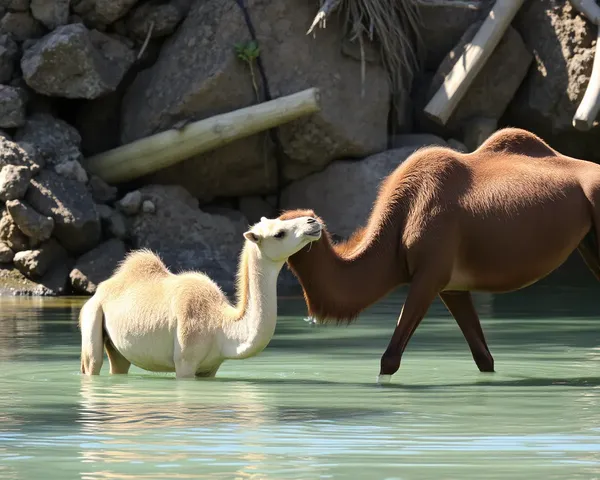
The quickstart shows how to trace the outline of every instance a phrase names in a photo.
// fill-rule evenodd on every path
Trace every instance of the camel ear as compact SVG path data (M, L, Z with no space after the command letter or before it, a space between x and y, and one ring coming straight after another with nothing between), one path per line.
M258 243L259 239L259 238L255 233L251 231L248 231L243 234L246 239L254 243Z

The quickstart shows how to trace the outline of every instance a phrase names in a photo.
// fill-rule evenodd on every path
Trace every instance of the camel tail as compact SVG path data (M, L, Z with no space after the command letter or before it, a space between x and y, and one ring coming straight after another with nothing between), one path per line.
M103 325L104 317L102 307L98 296L94 295L85 303L80 312L79 319L79 325L81 332L81 373L87 375L99 375L103 362L104 348L104 329Z

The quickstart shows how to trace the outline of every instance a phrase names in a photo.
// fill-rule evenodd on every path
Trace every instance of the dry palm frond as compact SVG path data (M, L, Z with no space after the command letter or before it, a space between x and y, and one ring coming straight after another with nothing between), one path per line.
M364 59L363 44L365 36L371 40L379 41L383 63L388 73L392 93L401 97L410 90L411 83L415 72L420 66L420 55L423 44L420 34L420 19L418 7L419 0L325 0L321 0L321 6L307 34L311 33L318 24L324 29L327 17L335 10L340 10L345 17L345 24L349 31L350 40L358 40L361 47L362 66L361 70L364 83Z

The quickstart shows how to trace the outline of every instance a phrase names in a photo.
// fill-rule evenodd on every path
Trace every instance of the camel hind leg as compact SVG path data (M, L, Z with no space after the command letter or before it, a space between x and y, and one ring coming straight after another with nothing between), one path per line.
M590 231L586 235L577 248L584 262L599 282L600 280L600 254L598 246L596 229L593 225Z
M79 319L79 324L81 332L81 373L88 375L98 375L102 367L104 354L103 347L104 342L103 339L104 334L103 329L103 313L102 308L97 298L93 297L85 303L80 312Z
M110 374L127 374L130 368L131 364L114 346L112 342L109 337L105 334L105 349L108 357L110 368Z

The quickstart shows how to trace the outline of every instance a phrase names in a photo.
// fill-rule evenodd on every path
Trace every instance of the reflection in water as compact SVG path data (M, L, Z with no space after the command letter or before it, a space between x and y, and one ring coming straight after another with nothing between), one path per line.
M306 313L301 299L281 300L277 334L267 349L256 358L226 363L216 379L177 381L173 375L153 374L133 368L129 376L109 376L106 368L99 377L90 378L79 375L79 334L76 324L81 299L8 298L0 300L0 473L1 479L257 479L374 478L381 479L462 478L592 478L600 476L600 309L594 289L553 290L546 286L512 294L513 303L488 294L474 297L499 371L493 375L479 375L457 326L439 300L432 306L422 327L416 332L393 384L383 389L374 384L380 357L390 337L404 298L403 290L371 308L351 327L310 326L301 320ZM560 317L547 311L561 308Z

